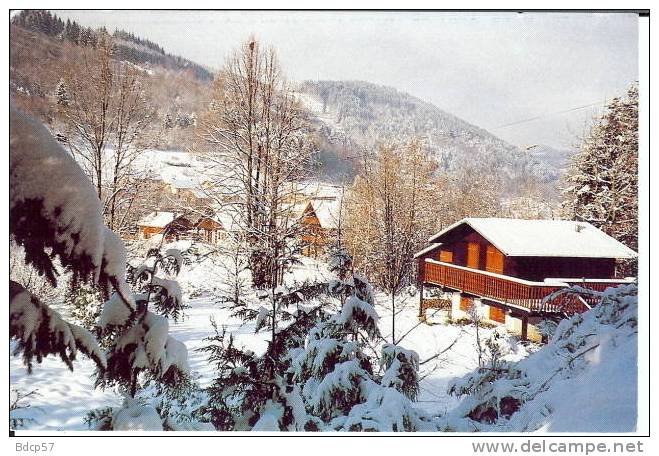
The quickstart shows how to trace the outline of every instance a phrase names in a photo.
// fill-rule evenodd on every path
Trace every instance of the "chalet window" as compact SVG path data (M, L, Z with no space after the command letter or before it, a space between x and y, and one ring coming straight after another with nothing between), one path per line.
M479 265L480 247L478 243L474 242L469 242L467 252L467 267L477 269L479 269Z
M452 263L453 261L453 253L452 251L440 250L439 257L439 261L448 263Z
M499 323L505 323L505 311L501 308L493 306L489 306L489 319L493 321L495 321Z
M474 305L473 300L473 298L466 297L461 295L460 300L460 310L467 312L469 312L473 306Z
M486 252L486 270L493 273L503 274L504 268L504 258L502 253L492 245L488 245Z

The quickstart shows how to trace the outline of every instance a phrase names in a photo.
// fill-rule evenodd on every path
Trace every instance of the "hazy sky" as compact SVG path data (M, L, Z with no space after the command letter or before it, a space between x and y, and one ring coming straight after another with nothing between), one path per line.
M561 148L569 147L582 132L586 121L601 108L595 107L562 112L586 105L601 104L624 92L629 83L638 79L638 16L624 14L401 12L214 12L56 11L61 17L74 19L87 26L106 26L110 31L121 28L157 42L169 52L218 69L227 54L251 33L277 48L284 71L290 79L298 81L309 79L362 80L395 87L432 103L517 145L546 144ZM501 126L540 116L537 120L506 127Z

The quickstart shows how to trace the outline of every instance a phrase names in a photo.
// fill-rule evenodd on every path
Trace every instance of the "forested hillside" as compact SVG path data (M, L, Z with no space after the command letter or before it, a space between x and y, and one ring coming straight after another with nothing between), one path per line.
M305 81L297 87L303 105L310 111L313 121L316 150L311 177L338 182L350 182L357 173L362 150L383 142L404 142L413 138L421 138L424 147L438 162L441 170L451 172L461 169L472 169L475 165L493 174L504 183L506 192L514 195L529 175L541 182L552 183L558 179L562 165L555 155L523 151L479 127L471 124L431 104L396 89L359 81ZM150 92L158 120L153 124L163 128L158 148L186 150L203 145L194 131L197 119L207 109L209 85L214 78L209 69L181 57L169 54L159 44L124 31L94 30L41 10L19 12L11 21L10 74L10 89L18 105L35 114L51 125L57 120L53 99L58 82L68 72L79 72L86 51L97 46L99 35L106 34L112 38L115 60L134 65L141 71Z
M557 179L556 165L552 162L545 162L542 155L532 155L502 140L486 130L471 124L431 104L396 89L361 81L305 81L299 88L304 102L313 112L317 121L323 159L331 162L333 154L341 157L341 153L347 149L354 149L356 145L371 147L376 143L390 141L405 141L415 137L421 139L425 147L438 161L441 169L452 172L461 167L481 166L499 173L508 180L512 190L526 174L530 173L547 182Z
M141 38L132 33L121 30L116 30L111 34L115 37L116 55L117 59L141 65L154 65L173 70L188 70L199 80L211 80L213 75L208 69L196 63L181 57L167 53L161 46L147 39ZM27 30L38 32L50 37L84 47L94 47L98 40L98 33L109 32L104 29L97 30L82 26L76 22L68 20L65 22L60 18L50 12L41 10L23 10L12 19L12 24Z

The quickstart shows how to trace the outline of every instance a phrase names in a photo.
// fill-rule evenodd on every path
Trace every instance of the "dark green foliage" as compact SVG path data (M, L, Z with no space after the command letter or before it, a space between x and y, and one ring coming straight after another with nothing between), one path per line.
M31 374L34 358L39 364L48 354L57 354L71 371L78 351L90 357L101 371L105 368L105 356L89 332L77 326L64 321L61 316L28 292L19 284L10 280L10 337L15 340L14 355L22 352L24 363Z

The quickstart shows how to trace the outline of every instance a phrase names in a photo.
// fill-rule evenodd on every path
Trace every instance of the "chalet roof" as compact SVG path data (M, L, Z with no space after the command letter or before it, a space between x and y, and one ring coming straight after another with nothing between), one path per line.
M159 228L163 228L170 224L175 218L175 214L171 212L155 211L138 221L138 226L143 226Z
M183 215L179 215L175 220L181 220L186 222L193 226L196 226L206 220L210 220L222 226L222 222L216 214L212 212L204 213L193 212Z
M621 259L638 257L635 252L587 222L582 222L558 220L533 220L494 218L466 218L433 235L428 241L437 243L447 233L463 225L468 225L485 238L503 253L508 256L569 257L600 258L617 258Z
M340 200L314 200L309 202L313 209L320 223L320 226L325 229L337 229L339 225L340 211Z
M429 246L419 251L414 254L414 258L417 258L435 249L441 245L441 243L431 243Z
M223 229L227 231L238 231L240 227L236 220L236 216L232 213L227 211L216 212L215 219L222 224Z

